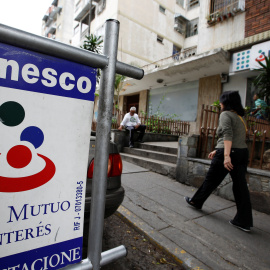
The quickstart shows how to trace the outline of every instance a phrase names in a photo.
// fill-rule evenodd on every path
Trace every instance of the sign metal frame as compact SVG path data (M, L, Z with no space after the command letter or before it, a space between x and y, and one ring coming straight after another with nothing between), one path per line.
M0 24L0 42L18 47L53 56L95 68L101 68L100 99L98 113L99 117L97 125L97 129L96 148L99 150L95 152L95 164L93 180L91 211L88 246L87 258L79 263L68 266L62 269L69 270L79 270L100 269L100 267L126 255L127 251L123 245L102 253L102 241L104 218L106 189L107 181L107 172L112 115L115 77L116 73L136 79L142 79L144 75L144 71L142 69L117 61L117 55L119 32L119 21L112 19L106 21L104 48L104 55L95 54L85 50L71 46L26 32Z

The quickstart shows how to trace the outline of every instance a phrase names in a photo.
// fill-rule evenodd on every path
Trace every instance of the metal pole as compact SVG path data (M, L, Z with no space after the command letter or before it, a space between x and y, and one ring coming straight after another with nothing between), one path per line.
M113 106L114 88L116 66L116 62L118 46L119 26L119 22L112 19L111 20L107 20L106 25L104 45L104 54L109 57L109 62L107 67L102 70L101 77L101 81L99 101L98 116L96 139L96 148L99 151L95 151L95 163L93 175L91 202L91 210L89 234L88 245L88 258L91 260L94 270L100 269L101 254L102 248L102 242L104 219L105 200L107 181L107 173L111 124Z
M0 42L25 49L26 49L40 53L47 54L81 64L83 64L95 68L105 68L108 64L108 57L104 55L96 54L83 49L68 45L60 42L36 35L20 30L1 24L0 25ZM116 73L129 77L136 79L142 79L144 75L144 70L116 61Z

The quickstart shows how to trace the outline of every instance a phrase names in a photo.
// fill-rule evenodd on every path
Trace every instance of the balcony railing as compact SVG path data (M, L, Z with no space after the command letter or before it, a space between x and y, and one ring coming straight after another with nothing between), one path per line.
M179 62L179 63L189 57L193 56L197 54L197 47L195 47L185 50L182 51L171 56L160 60L144 66L142 67L146 73L147 70L148 71L164 66L177 62Z

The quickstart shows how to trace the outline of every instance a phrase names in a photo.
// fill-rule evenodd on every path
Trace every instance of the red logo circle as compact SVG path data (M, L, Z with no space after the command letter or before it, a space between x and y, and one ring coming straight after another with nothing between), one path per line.
M31 150L27 147L23 145L16 145L9 150L7 154L7 160L9 165L13 167L18 169L26 167L31 161L32 157L32 155Z

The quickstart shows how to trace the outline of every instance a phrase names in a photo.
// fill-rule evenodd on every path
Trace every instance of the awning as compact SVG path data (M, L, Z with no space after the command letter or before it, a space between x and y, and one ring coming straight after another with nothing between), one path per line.
M185 21L190 21L188 19L181 14L176 13L174 17L176 18L174 19L179 19Z

